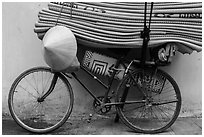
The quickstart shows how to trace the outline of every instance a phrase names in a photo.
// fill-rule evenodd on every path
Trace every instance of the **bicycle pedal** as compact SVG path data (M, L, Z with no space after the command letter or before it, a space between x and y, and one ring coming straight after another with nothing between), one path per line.
M93 115L94 114L89 114L89 116L87 120L88 123L90 123L92 119Z
M115 94L115 91L113 89L111 93L114 94Z

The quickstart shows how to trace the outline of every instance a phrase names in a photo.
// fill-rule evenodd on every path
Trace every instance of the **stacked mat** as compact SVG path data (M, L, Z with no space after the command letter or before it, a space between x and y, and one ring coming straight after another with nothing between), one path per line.
M42 39L47 31L54 26L59 25L68 27L74 34L77 40L77 43L91 47L100 48L141 48L143 40L140 36L144 26L144 3L134 2L119 2L115 3L101 2L102 3L94 2L68 2L64 3L56 2L48 3L48 8L40 11L38 16L39 18L38 22L36 22L34 31L37 33L39 39ZM183 53L190 53L194 50L201 51L202 47L202 3L200 2L183 3L177 2L156 2L153 7L153 11L151 25L150 39L148 47L155 47L169 42L174 43L178 46L178 50ZM149 20L150 3L147 4L147 25Z

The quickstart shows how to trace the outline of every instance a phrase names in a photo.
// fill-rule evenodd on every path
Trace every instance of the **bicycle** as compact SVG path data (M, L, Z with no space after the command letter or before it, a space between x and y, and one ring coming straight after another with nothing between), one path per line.
M181 96L179 88L177 84L172 77L165 72L159 69L156 62L146 61L145 54L148 41L149 29L144 28L143 35L144 33L144 42L142 50L142 56L141 60L132 60L130 61L123 57L118 59L115 65L111 68L112 72L107 85L104 83L93 74L81 65L81 68L106 89L104 96L95 96L80 80L74 72L70 73L70 75L64 72L56 72L50 68L46 67L37 67L29 69L18 76L12 85L9 93L8 102L9 108L11 115L18 125L31 132L38 133L46 133L57 129L64 124L69 117L72 111L74 100L72 88L68 80L69 78L74 77L88 92L94 99L94 106L97 113L104 114L110 111L112 106L115 106L117 111L115 119L116 123L120 118L124 124L136 132L148 133L149 134L158 133L163 131L170 127L175 121L179 114L181 106ZM124 71L124 76L120 82L115 93L115 102L111 102L109 98L110 90L112 84L117 72L122 64ZM131 68L133 65L134 69Z
M80 81L75 73L70 73L90 94L94 99L95 105L100 113L107 113L113 105L116 107L117 113L117 120L119 116L124 123L126 125L137 132L150 133L156 133L164 131L174 123L179 114L181 103L181 95L178 86L171 76L161 70L158 69L153 62L146 62L146 66L145 69L140 68L133 70L130 69L130 65L140 65L138 60L132 60L127 67L124 63L122 59L117 61L116 66L111 70L113 70L108 87L94 75L87 70L82 65L81 68L107 89L103 97L97 97ZM63 72L53 72L51 68L41 67L35 67L37 68L32 68L22 73L14 82L10 90L8 103L11 114L15 121L23 128L32 132L40 133L44 133L52 131L60 127L67 120L71 113L73 106L74 98L72 88L67 78L71 77ZM117 71L117 67L121 64L126 68L125 71L124 77L121 81L116 91L115 102L111 103L108 95L110 91L110 88Z

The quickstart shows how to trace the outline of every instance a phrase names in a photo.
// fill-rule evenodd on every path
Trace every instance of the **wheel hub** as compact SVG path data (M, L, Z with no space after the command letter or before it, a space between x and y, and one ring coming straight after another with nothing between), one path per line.
M153 101L154 101L152 97L147 97L146 100L145 105L147 108L152 107Z
M42 101L43 103L44 99L39 97L37 100L37 102L41 103Z

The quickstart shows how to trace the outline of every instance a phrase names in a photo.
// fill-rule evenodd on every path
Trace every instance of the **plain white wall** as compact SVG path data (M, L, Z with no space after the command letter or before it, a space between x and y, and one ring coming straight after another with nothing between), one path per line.
M182 97L182 110L180 116L193 116L191 115L201 116L202 112L202 52L198 53L194 51L191 55L186 54L186 55L180 54L182 53L177 53L171 65L162 69L169 73L174 79L177 83L180 89Z
M3 111L7 106L7 97L9 89L14 79L23 71L31 67L35 66L44 65L43 59L41 55L41 43L37 38L34 32L33 33L34 24L37 19L37 15L39 10L43 7L46 7L46 4L40 3L2 3L2 57L3 55L2 64L2 78L3 76L2 85L2 91Z
M2 7L2 57L3 55L2 64L2 102L3 114L4 112L8 113L7 98L10 87L12 83L18 75L27 69L36 66L42 66L46 65L43 59L41 52L41 42L33 31L34 24L37 20L38 13L43 7L47 7L47 3L7 3L3 2ZM178 53L170 66L162 68L172 76L178 84L180 88L182 95L182 109L181 116L194 115L200 115L202 112L202 52L198 53L194 53L190 55L183 55ZM88 94L84 92L84 90L75 80L71 80L76 100L74 111L80 113L90 109L91 107L92 100ZM88 76L83 73L84 72L79 72L81 77L84 81L88 81L88 85L93 85ZM96 85L89 88L93 89L97 89L97 92L101 92L102 89Z

